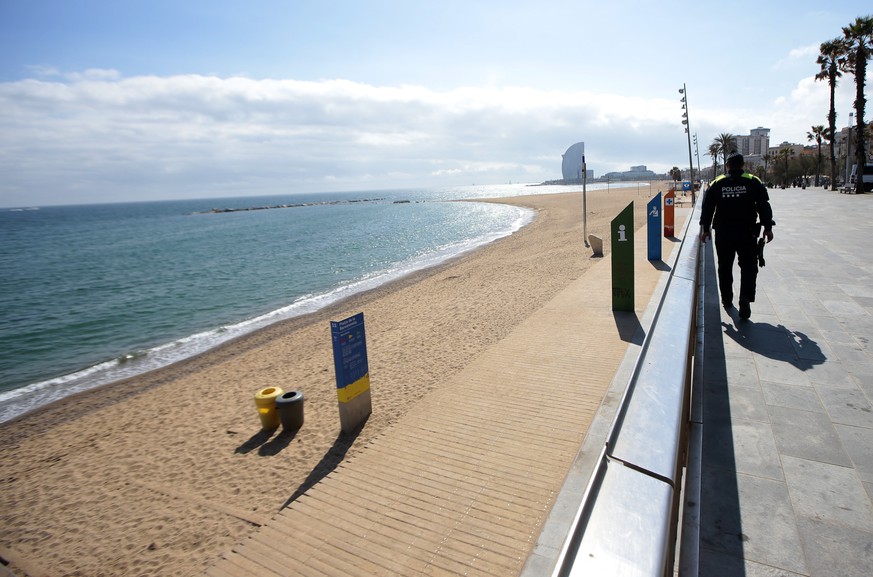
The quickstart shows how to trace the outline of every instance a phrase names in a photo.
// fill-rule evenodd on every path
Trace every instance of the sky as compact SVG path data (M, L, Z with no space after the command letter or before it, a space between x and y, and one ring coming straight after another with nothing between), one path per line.
M842 28L865 14L857 0L686 1L420 0L170 0L0 0L0 207L457 186L560 179L562 154L576 142L585 142L587 166L597 176L643 164L658 173L689 165L680 89L685 86L695 168L712 165L707 148L720 133L747 134L756 127L770 128L771 147L784 141L806 145L811 125L827 124L828 86L814 80L820 43L841 36ZM837 89L837 126L846 126L854 98L854 76L845 76Z

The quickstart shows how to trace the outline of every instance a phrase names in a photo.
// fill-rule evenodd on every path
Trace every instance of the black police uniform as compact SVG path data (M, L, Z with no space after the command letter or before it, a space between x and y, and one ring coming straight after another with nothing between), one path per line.
M773 223L768 191L759 178L746 172L741 168L731 168L727 175L721 175L714 180L704 194L700 223L702 230L708 232L711 224L715 231L715 246L718 259L718 277L722 301L725 307L733 303L733 265L735 255L738 260L741 275L739 299L741 303L755 302L756 280L758 271L757 254L757 239L759 228L755 225L758 217L766 232L771 230Z

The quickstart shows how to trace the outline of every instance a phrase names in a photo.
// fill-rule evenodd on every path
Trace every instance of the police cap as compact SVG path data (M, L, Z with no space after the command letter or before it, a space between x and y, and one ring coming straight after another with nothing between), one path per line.
M726 164L733 166L743 166L744 162L744 158L738 151L734 150L729 153L726 159Z

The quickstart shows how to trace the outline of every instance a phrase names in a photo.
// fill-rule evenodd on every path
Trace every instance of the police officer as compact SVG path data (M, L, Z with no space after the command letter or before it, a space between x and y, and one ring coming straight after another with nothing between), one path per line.
M716 230L715 245L718 262L718 275L722 304L729 311L733 306L733 264L736 256L740 269L739 315L743 320L751 317L750 303L755 301L756 279L758 271L757 252L757 239L759 228L756 224L757 217L763 228L763 235L768 243L773 239L772 211L767 190L759 178L744 171L744 156L733 150L726 159L727 174L716 177L704 194L700 222L700 240L705 243L710 234L710 226Z

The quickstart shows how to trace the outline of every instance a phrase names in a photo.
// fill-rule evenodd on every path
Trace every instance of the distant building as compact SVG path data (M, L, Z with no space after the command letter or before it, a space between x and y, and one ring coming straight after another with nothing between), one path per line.
M779 145L768 149L771 163L779 154L782 149L788 149L788 157L798 157L804 153L806 146L799 144L795 144L784 141Z
M767 154L770 148L769 141L770 129L761 127L750 130L750 135L736 135L737 149L743 156L747 166L752 166L764 164L763 156Z
M837 162L837 174L838 180L848 181L852 168L856 163L855 153L856 149L853 140L850 136L856 128L852 126L842 128L837 132L835 142L835 155ZM822 149L826 159L827 168L823 169L823 173L829 174L829 144L825 143ZM873 147L870 147L868 142L868 164L873 163Z
M622 181L647 181L656 179L656 174L644 165L639 166L632 166L629 171L619 172L611 172L604 175L600 180L609 180L613 181L617 180Z
M562 155L562 177L565 182L580 182L583 176L584 146L584 142L579 142L569 147L566 152ZM593 171L588 171L588 177L593 179Z

